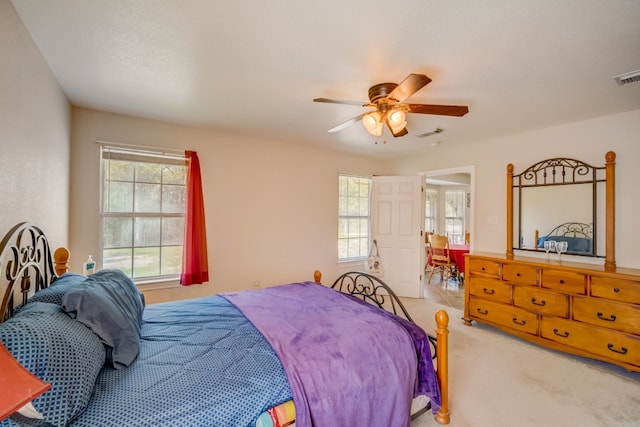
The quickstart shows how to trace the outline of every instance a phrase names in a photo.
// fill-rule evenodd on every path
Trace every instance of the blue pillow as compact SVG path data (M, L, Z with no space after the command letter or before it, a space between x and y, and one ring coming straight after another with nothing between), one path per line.
M28 302L44 302L62 305L62 298L73 286L81 284L86 278L86 276L73 273L66 273L58 278L48 287L37 292L30 298Z
M544 248L544 242L548 240L559 241L566 241L568 244L567 248L567 252L590 253L592 252L592 240L588 238L578 237L556 236L546 236L538 238L538 248Z
M540 248L544 248L544 242L548 240L553 240L553 238L546 236L542 237L539 237L538 239L538 243L537 247Z
M587 238L577 237L569 237L565 238L568 243L568 247L567 252L592 253L592 240Z
M81 286L75 286L65 294L62 300L62 305L65 311L73 318L89 327L95 334L99 336L106 349L106 359L114 368L119 369L127 367L133 363L139 353L140 341L140 329L144 307L140 294L132 280L121 271L107 269L98 272L86 278Z
M69 317L59 305L41 302L34 302L28 304L18 313L0 325L0 340L22 366L42 380L51 384L51 389L32 401L35 409L42 414L47 425L66 425L86 407L92 394L97 377L104 364L105 350L99 338L87 327ZM20 424L28 419L16 414L10 419Z

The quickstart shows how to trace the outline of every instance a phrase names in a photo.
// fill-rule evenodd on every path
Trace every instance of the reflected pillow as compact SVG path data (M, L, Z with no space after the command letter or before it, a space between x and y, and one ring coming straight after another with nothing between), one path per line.
M544 242L553 240L554 241L565 241L568 243L567 252L590 253L592 252L592 240L588 238L577 237L557 236L545 236L538 239L538 248L544 248Z

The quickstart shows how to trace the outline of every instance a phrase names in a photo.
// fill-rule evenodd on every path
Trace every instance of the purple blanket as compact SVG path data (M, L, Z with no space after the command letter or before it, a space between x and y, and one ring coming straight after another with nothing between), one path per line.
M415 395L424 394L431 398L434 411L439 408L440 397L426 333L418 326L352 297L323 286L309 282L278 286L257 291L244 291L221 295L238 308L267 339L281 360L289 381L296 409L296 427L365 425L409 426L411 400Z

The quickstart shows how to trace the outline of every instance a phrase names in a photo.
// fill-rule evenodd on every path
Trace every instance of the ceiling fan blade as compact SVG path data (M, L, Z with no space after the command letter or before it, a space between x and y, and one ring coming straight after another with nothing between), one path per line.
M403 102L407 98L412 95L423 87L431 81L431 79L425 75L421 74L412 74L414 73L408 75L405 79L392 90L388 97L396 100L399 102Z
M405 104L408 108L408 113L429 114L437 115L456 116L463 116L468 113L469 110L467 106L438 105L420 104Z
M338 104L352 105L361 106L365 106L368 104L361 102L357 101L343 100L336 100L325 98L316 98L312 100L315 102L331 103Z
M328 130L329 133L332 133L337 132L343 129L360 120L361 120L365 113L363 113L344 122Z

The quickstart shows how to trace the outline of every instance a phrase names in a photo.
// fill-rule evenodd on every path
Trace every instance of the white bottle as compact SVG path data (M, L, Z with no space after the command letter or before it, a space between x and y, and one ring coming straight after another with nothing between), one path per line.
M89 255L87 260L83 265L83 275L89 276L90 275L95 273L95 262L92 258L92 255Z

